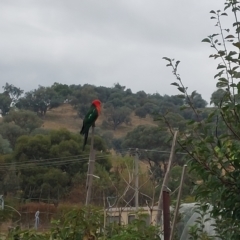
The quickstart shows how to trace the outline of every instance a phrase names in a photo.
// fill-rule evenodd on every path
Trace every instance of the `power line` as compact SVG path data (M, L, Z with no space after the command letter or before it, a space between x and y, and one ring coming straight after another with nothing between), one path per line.
M44 161L55 160L60 159L64 159L76 157L86 157L89 155L85 154L83 155L77 155L62 157L54 158L40 159L30 159L26 161L22 161L21 163L29 163L31 161L37 161L39 162ZM13 163L5 163L7 166L7 164L10 165Z
M159 150L151 149L143 149L139 148L137 149L142 151L149 152L155 152L162 153L166 153L170 154L172 152L168 151ZM181 152L176 152L176 154L180 154L187 155L187 153ZM129 148L129 150L134 150L137 148Z
M24 169L33 168L37 166L44 166L48 167L51 166L55 166L73 163L77 163L86 162L87 159L88 161L88 155L86 154L83 154L79 155L75 155L71 156L54 158L40 159L32 159L27 161L6 163L0 164L0 170L5 170L10 167L13 166L19 169ZM137 151L152 152L170 154L170 151L166 151L153 149L141 149L141 148ZM121 153L129 153L130 150L134 150L135 152L136 148L125 148L123 149L119 149L118 152ZM96 160L98 160L102 159L106 157L114 157L114 156L104 153L99 156L98 156ZM175 154L178 154L187 155L187 153L179 152Z
M18 169L25 169L34 168L37 166L47 166L45 167L54 166L67 164L74 163L78 163L87 162L88 158L83 158L79 159L70 159L62 161L44 162L39 162L35 160L34 162L22 163L13 163L5 165L6 164L1 164L0 166L0 170L5 170L10 167L12 166L17 168ZM98 156L96 160L104 159L104 158L108 156L109 155L104 155L102 156Z

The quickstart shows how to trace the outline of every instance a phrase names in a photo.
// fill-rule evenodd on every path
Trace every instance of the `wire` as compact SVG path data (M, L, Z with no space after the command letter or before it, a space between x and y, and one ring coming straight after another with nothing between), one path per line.
M82 154L80 155L76 155L64 157L55 158L39 159L40 160L35 159L27 160L29 161L6 163L0 164L0 170L6 170L6 169L11 167L12 166L19 170L20 169L25 169L34 168L37 166L47 166L45 167L53 166L57 166L67 164L76 163L80 163L85 162L89 159L88 154ZM130 150L135 150L149 152L167 153L170 154L170 151L165 151L153 149L126 148L124 149L118 149L118 153L129 153ZM104 153L97 157L96 160L98 160L111 156L111 155ZM177 154L181 154L186 155L187 153L178 152Z
M86 154L82 155L76 155L64 157L54 158L40 159L30 159L26 161L22 161L21 163L29 163L31 161L39 161L37 162L43 161L54 160L58 159L62 159L76 157L86 157L90 154ZM12 165L12 163L5 163L6 165L9 164L7 165Z
M37 166L45 166L47 167L52 166L63 165L73 163L77 163L88 162L86 161L90 159L88 158L83 158L79 159L67 159L63 161L59 161L43 162L38 162L36 159L34 162L22 163L11 163L11 165L7 164L8 165L2 164L0 166L0 170L5 170L11 166L17 169L25 169L34 168ZM97 162L97 160L104 159L104 158L109 155L102 155L104 156L100 156L95 159ZM59 157L58 159L60 159Z
M168 151L158 150L150 149L146 149L132 148L128 148L131 150L139 150L147 152L155 152L162 153L166 153L170 154L172 152ZM176 154L180 154L187 155L187 153L181 152L176 152Z

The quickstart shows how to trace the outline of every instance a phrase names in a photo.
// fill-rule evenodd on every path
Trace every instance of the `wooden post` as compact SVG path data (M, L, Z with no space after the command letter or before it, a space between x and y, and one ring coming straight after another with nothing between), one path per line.
M139 162L137 150L139 149L136 149L135 158L135 208L136 212L138 211L139 203Z
M171 151L168 164L167 170L165 174L165 175L161 189L159 196L158 205L158 210L156 218L156 224L159 224L161 222L162 212L163 205L162 201L163 195L163 191L166 185L167 187L169 179L169 174L173 158L175 149L177 135L178 133L178 131L175 131L173 140L172 145Z
M170 240L174 239L173 238L174 233L174 229L175 227L178 214L180 204L180 200L181 196L183 183L184 179L184 176L186 171L187 165L184 165L183 168L180 182L180 186L179 187L177 200L174 216L174 217L171 229Z
M164 231L164 240L169 240L170 238L170 197L169 193L170 191L166 186L163 191L163 215Z
M95 159L94 142L94 127L92 127L91 140L91 144L89 158L88 169L87 178L86 187L87 191L86 196L86 202L85 204L86 206L89 205L91 199L92 183L93 174L95 165Z

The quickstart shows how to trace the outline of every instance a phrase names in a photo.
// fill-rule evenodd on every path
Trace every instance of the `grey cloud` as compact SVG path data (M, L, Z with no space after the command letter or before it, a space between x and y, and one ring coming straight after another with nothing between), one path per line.
M130 88L134 91L144 90L149 93L158 92L162 94L175 94L179 93L169 84L175 80L170 69L166 68L162 57L167 56L181 60L180 71L185 82L192 91L196 89L202 94L204 98L208 99L215 88L215 82L213 78L216 64L207 58L212 50L200 42L204 37L216 31L210 18L209 11L213 9L222 8L224 1L215 0L209 1L195 1L191 0L171 1L160 1L156 0L146 1L140 0L104 1L91 0L77 1L73 0L67 1L63 0L19 1L6 0L0 2L0 78L1 83L9 82L23 88L28 91L40 85L48 86L55 82L71 84L81 84L88 83L97 85L110 86L117 82Z

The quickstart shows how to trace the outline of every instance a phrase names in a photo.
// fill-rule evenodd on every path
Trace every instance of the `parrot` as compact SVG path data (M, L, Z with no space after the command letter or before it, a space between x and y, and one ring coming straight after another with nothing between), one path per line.
M81 129L80 134L84 135L84 139L83 148L82 150L84 151L86 143L87 143L88 135L90 127L95 127L95 122L99 116L101 111L101 101L97 99L93 101L92 102L92 103L89 110L88 111L83 120L83 124Z

